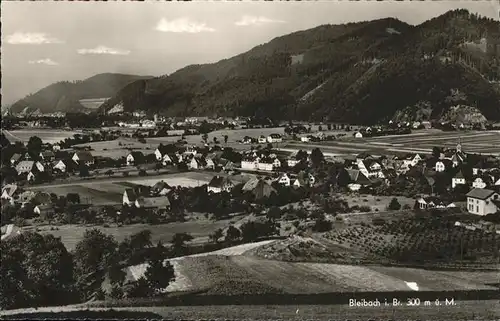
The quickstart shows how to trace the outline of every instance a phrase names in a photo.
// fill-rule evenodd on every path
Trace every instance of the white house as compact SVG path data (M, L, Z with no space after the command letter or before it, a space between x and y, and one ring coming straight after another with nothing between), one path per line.
M287 173L282 173L277 180L278 183L283 185L286 186L290 186L291 184L291 180Z
M356 132L352 135L356 138L363 138L363 134L360 132L358 131Z
M244 170L254 170L258 169L259 158L249 157L244 159L241 162L241 168Z
M273 163L273 167L276 168L280 168L281 166L281 162L278 158L274 158Z
M261 135L260 137L259 135L258 142L260 144L268 143L267 142L267 138L265 136Z
M14 197L19 191L19 190L15 184L7 184L9 185L5 185L2 189L1 199L11 201L9 202L13 202L14 198Z
M266 158L265 159L261 159L258 163L258 169L264 171L273 171L274 167L274 162L272 159Z
M166 154L164 154L162 158L163 159L160 159L163 165L167 165L175 163L174 162L174 156L171 157L170 155Z
M498 193L492 190L479 188L475 188L467 194L467 208L469 213L473 214L482 215L486 215L491 213L495 213L499 210L500 206L500 197Z
M462 172L463 171L459 171L452 179L452 188L454 188L458 185L462 184L466 184L466 181L464 176Z
M33 169L37 169L39 172L43 172L44 170L44 166L40 162L28 161L21 161L16 167L16 172L17 170L18 174L24 173L28 173L32 171Z
M403 163L408 166L414 167L415 166L422 160L421 156L418 154L409 154L403 159Z
M475 188L484 189L487 185L485 181L480 177L478 177L473 180L472 187Z
M267 142L270 143L278 143L282 142L282 136L278 134L274 133L272 134L270 134L267 138Z
M200 169L204 169L206 166L206 162L204 159L200 158L193 157L189 163L188 164L188 168L191 169L197 170Z
M126 163L128 166L137 165L141 164L143 162L144 158L144 156L142 152L137 151L133 151L128 154L126 158Z
M66 172L67 167L63 160L59 160L54 162L53 169L56 169L64 173L65 172Z
M215 164L212 158L206 158L206 163L205 167L206 169L210 169L214 170L215 168Z
M88 166L93 165L94 163L94 159L91 153L87 151L78 151L73 155L72 160L75 162L79 164L83 164L82 163Z
M442 161L438 161L435 163L434 170L437 172L444 172L446 169L445 163Z
M308 136L302 136L301 138L301 142L310 142L311 138Z

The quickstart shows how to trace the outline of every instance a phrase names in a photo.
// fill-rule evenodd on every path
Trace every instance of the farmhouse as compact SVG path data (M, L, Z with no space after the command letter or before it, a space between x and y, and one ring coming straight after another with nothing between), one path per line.
M124 192L122 200L123 205L128 205L130 206L134 204L136 200L140 197L145 197L149 196L149 191L148 187L144 186L137 186L134 188L127 188Z
M403 162L405 165L414 167L415 166L422 160L421 156L419 154L411 153L409 154L408 154L403 158Z
M21 154L16 153L11 157L10 161L11 165L15 165L16 164L21 160L22 156Z
M282 142L282 136L280 134L272 133L274 134L270 134L267 138L267 142L270 143L278 143Z
M16 167L16 171L20 174L24 173L28 173L35 169L41 172L45 171L44 170L44 166L39 162L29 161L21 161Z
M33 212L35 214L36 214L42 218L49 218L53 216L55 212L52 204L45 204L43 205L38 205L34 207Z
M126 162L128 166L137 165L144 163L144 155L142 152L138 151L132 151L132 152L128 154L126 158Z
M229 192L234 188L235 184L229 179L225 177L219 176L214 176L207 186L207 191L209 192L218 193L225 192Z
M153 209L157 209L166 210L170 209L171 205L170 201L169 201L168 197L164 196L156 197L144 197L142 196L137 198L134 204L137 208Z
M14 197L19 193L19 189L18 189L17 185L13 184L6 184L2 189L1 199L4 200L6 200L12 203L14 201Z
M449 160L443 159L431 159L426 163L427 167L431 168L437 172L444 172L447 168L451 167L451 163Z
M274 161L272 158L268 157L263 157L265 158L260 159L258 163L258 170L265 171L273 171L274 165Z
M498 193L492 190L479 188L475 188L467 194L467 206L468 212L472 214L483 215L483 216L488 214L497 212L500 207L500 197Z
M162 180L162 181L157 182L155 185L153 185L152 189L155 195L159 195L164 196L162 195L167 195L169 191L173 188L170 188L172 187Z
M47 151L40 152L39 157L44 161L49 162L53 160L54 160L55 156L53 152L49 150Z
M301 142L310 142L311 138L311 136L303 136L300 138Z
M189 163L188 161L188 168L196 170L203 169L207 166L207 162L203 158L199 157L193 157Z
M472 184L472 188L476 188L483 189L487 187L488 186L489 180L487 176L485 175L483 176L476 176L473 180Z
M165 159L165 155L170 154L173 152L174 152L174 147L170 145L166 145L160 144L156 150L154 151L157 161L164 161Z
M263 180L258 178L254 178L245 183L243 187L242 186L242 191L252 193L255 197L256 199L260 199L265 197L269 197L273 192L276 193L276 190L270 185Z
M363 138L363 134L359 131L356 132L352 135L356 138Z
M290 186L291 184L291 180L287 173L284 173L280 175L277 180L278 183L285 186Z
M55 170L58 170L62 172L62 173L66 172L67 168L67 166L63 160L53 161L53 167L51 167Z
M84 164L88 166L93 165L94 163L94 159L92 155L89 151L78 151L73 155L72 160L78 164Z
M348 188L352 191L357 191L362 187L367 186L371 184L371 182L361 171L357 170L348 169L347 171L349 175L351 182L352 183L348 184Z

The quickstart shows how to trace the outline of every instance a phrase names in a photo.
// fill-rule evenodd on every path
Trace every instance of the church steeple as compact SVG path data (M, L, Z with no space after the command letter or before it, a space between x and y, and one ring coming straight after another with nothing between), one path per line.
M462 152L461 137L460 135L458 141L456 148L456 152L458 153L461 153Z

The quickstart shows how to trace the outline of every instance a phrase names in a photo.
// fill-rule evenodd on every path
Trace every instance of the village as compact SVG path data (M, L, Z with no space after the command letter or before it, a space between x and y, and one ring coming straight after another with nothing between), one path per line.
M413 198L415 203L411 208L420 209L461 207L470 213L484 216L498 211L498 194L500 186L499 157L467 153L458 138L455 148L434 147L431 154L417 153L371 154L367 152L338 154L327 152L318 147L308 148L306 143L342 139L347 134L325 135L320 124L316 133L310 134L312 126L286 126L284 133L271 133L253 137L246 135L228 145L228 134L218 141L216 137L210 142L207 134L203 134L199 143L188 144L184 139L185 132L180 133L179 139L166 144L160 143L154 150L146 151L123 146L121 156L114 158L93 154L90 144L70 145L67 139L58 143L47 143L36 137L31 137L26 144L19 142L13 144L3 135L2 155L10 155L9 159L2 158L2 207L31 208L28 217L42 216L48 218L53 217L57 209L47 190L54 184L73 186L82 181L91 181L98 185L107 181L120 179L125 182L135 176L148 180L150 186L143 186L140 179L121 191L113 191L124 196L120 200L116 198L104 204L95 204L85 194L71 193L81 207L120 205L158 211L168 211L176 187L194 188L169 184L160 178L155 183L155 176L167 177L197 172L206 174L200 185L206 185L206 192L210 194L225 192L233 196L233 188L253 193L257 198L273 198L277 192L277 186L310 191L319 189L355 195L360 194ZM87 141L118 138L118 133L101 130L76 135L78 141ZM361 127L351 135L357 138L382 128ZM188 118L183 123L207 124L207 119ZM2 224L11 223L14 218L2 216ZM325 130L333 130L331 125L324 125ZM293 150L284 142L292 142ZM342 130L350 130L349 126L342 126ZM6 210L1 213L13 213Z

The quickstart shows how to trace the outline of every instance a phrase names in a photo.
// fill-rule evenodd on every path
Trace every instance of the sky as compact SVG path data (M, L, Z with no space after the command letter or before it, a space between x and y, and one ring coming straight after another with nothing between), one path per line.
M337 24L393 17L414 25L453 9L462 8L499 20L500 0L466 1L450 1L376 2L372 1L272 2L255 1L249 2L160 2L87 2L1 1L2 22L1 26L2 42L1 54L2 80L2 107L9 104L52 83L63 80L83 80L96 74L108 72L158 76L171 73L190 64L212 63L239 54L279 36L325 24Z

